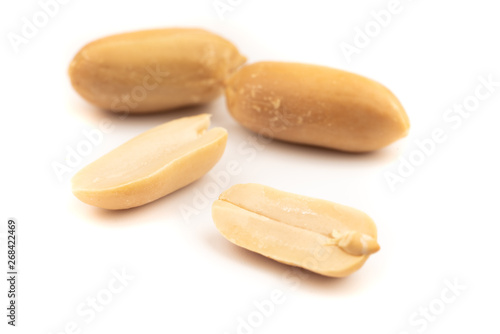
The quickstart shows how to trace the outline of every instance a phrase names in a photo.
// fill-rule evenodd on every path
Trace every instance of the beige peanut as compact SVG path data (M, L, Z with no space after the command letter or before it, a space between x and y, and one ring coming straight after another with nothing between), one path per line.
M212 216L215 224L224 237L239 246L286 264L301 267L326 276L337 277L347 276L361 267L370 255L379 250L376 227L372 219L362 212L346 206L323 200L292 194L257 184L240 184L232 187L220 195L219 199L213 203Z
M139 206L153 201L187 185L198 179L208 172L220 159L225 149L227 138L227 131L221 128L215 128L208 130L210 116L206 114L195 116L187 117L168 122L147 131L125 143L82 169L72 179L72 190L75 196L85 203L98 207L108 209L125 209Z

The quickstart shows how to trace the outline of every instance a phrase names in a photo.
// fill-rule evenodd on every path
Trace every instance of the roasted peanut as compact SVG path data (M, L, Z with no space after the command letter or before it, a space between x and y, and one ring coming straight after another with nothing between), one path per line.
M256 184L240 184L232 187L221 194L218 200L213 203L212 214L216 227L232 243L283 263L304 268L326 276L337 277L347 276L361 267L371 254L379 250L376 227L372 219L362 212L349 207L318 199L293 194Z
M294 63L268 62L260 62L241 68L228 79L226 90L227 106L233 117L246 128L269 137L291 142L325 147L344 151L361 152L376 150L386 146L407 134L409 127L409 121L406 113L397 98L384 86L374 81L355 74L327 67Z
M241 56L235 46L218 35L199 29L171 28L133 32L110 36L92 42L81 49L74 58L69 68L69 73L73 87L85 99L98 107L119 112L141 113L163 111L191 105L205 104L221 95L223 83L228 75L246 61L245 57Z
M183 118L168 122L147 131L125 143L82 169L72 178L72 189L75 196L87 204L107 209L123 209L135 207L151 202L191 183L204 175L218 162L224 151L227 139L227 131L221 128L214 128L207 131L210 116L206 114Z

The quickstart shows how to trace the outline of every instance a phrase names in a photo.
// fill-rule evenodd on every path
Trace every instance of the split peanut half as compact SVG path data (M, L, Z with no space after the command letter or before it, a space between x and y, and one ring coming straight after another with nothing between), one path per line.
M132 32L109 36L92 42L82 48L74 58L69 68L69 73L73 87L84 99L98 107L112 111L136 113L154 112L207 103L221 95L224 80L237 68L247 60L232 43L217 35L201 29L171 28Z
M210 170L220 159L225 149L227 138L227 131L222 128L214 128L208 131L210 115L205 114L182 118L163 124L141 134L122 145L80 170L72 179L72 190L75 196L83 202L98 207L108 209L125 209L139 206L151 202L185 186L200 178Z
M323 200L292 194L257 184L240 184L232 187L221 194L218 200L213 203L212 214L215 225L223 235L234 244L286 264L304 268L322 275L333 277L341 277L349 275L361 267L370 255L379 250L376 227L371 218L362 212L346 206Z
M400 102L387 88L377 82L355 74L322 66L293 63L273 62L261 62L242 67L228 79L226 90L227 106L233 117L246 128L268 137L296 143L312 145L352 152L365 152L380 149L407 135L409 128L409 119Z

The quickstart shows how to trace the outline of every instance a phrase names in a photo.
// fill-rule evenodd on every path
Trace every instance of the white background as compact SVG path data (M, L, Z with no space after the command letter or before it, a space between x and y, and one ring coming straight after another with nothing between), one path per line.
M41 10L37 1L3 1L0 7L1 37L0 81L1 103L1 190L0 215L3 239L8 216L19 220L19 294L18 327L7 333L64 333L65 327L76 322L80 333L443 333L498 332L500 284L498 239L500 234L499 195L500 87L455 128L442 119L448 109L474 94L480 76L500 81L499 61L500 57L498 9L491 0L459 1L401 1L401 11L348 62L340 48L342 42L352 44L356 32L374 19L369 13L387 8L390 1L295 1L233 0L234 8L221 19L209 0L189 1L69 0L16 54L7 33L20 34L24 16L28 19ZM390 88L405 106L412 125L409 137L375 153L355 155L273 141L251 155L238 152L239 145L252 146L254 135L237 124L227 113L223 98L205 107L123 119L92 107L73 91L66 72L70 61L82 46L98 37L126 31L171 26L199 26L218 33L235 43L249 61L280 60L320 64L351 71L373 78ZM233 246L218 233L210 217L210 206L216 195L206 194L206 187L214 182L210 175L150 205L119 212L104 211L79 202L69 190L72 173L125 141L159 123L203 112L212 113L212 125L226 127L230 134L226 153L212 171L225 172L228 161L237 160L242 169L229 183L257 182L288 191L334 201L366 211L377 222L381 251L370 258L362 269L345 279L332 279L296 270ZM111 120L115 129L60 182L51 167L54 162L64 163L68 147L74 148L85 138L82 131L96 128L103 117ZM436 127L444 130L447 139L392 192L384 177L387 172L397 172L400 162L418 149L414 141L428 138ZM91 320L76 311L89 297L104 296L114 273L123 269L134 278ZM260 320L254 303L269 299L273 290L284 292L284 300L254 328L237 328L250 317ZM440 302L447 280L465 287L451 303ZM0 286L1 332L6 334L6 284L3 273ZM209 198L196 204L200 212L185 220L178 209L182 205L193 206L196 195ZM430 307L438 314L426 320L417 313ZM2 273L6 260L4 238L1 251Z

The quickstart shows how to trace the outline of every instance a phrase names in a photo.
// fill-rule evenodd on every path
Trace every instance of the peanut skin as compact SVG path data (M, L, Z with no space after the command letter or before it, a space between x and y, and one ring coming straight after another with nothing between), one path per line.
M75 90L90 103L100 108L118 112L142 113L169 110L187 106L203 104L212 101L222 93L223 83L229 75L246 60L230 42L215 34L199 29L171 28L133 32L110 36L92 42L82 48L74 58L69 68L70 79Z
M290 142L318 146L350 152L367 152L382 148L407 135L409 128L409 119L400 102L386 87L370 79L351 73L327 67L295 63L271 62L259 62L241 68L228 79L225 93L228 108L232 116L245 127L268 137Z

